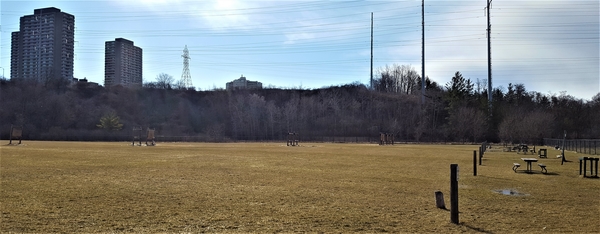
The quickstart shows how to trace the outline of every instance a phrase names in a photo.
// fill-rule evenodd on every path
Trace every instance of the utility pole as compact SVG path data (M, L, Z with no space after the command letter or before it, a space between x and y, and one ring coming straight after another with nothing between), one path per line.
M490 16L490 12L491 4L492 0L487 0L487 34L488 54L488 103L490 115L491 118L492 114L492 83L491 52L491 31Z
M370 68L370 87L371 89L375 88L373 86L373 12L371 12L371 49L370 47L371 51Z
M425 99L424 101L425 89L425 44L424 17L424 0L422 0L422 72L421 91L421 103L423 106Z

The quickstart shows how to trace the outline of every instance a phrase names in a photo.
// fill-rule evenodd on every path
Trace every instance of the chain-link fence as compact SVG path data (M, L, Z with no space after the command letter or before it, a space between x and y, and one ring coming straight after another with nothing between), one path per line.
M600 139L569 139L564 142L565 146L565 150L574 151L585 154L596 155L600 154ZM562 147L563 143L563 139L556 139L544 138L544 145Z

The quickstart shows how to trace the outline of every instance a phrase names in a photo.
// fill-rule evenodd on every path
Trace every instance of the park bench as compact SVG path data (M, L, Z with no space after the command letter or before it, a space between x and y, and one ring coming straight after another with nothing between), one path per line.
M538 164L538 165L541 169L543 174L547 173L546 165L544 164Z
M519 163L513 163L513 167L512 170L516 172L517 168L521 166L520 165Z

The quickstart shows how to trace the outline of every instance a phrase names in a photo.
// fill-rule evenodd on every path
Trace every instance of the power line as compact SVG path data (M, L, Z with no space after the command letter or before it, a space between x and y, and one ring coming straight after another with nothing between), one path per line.
M210 70L229 70L249 66L259 67L265 73L289 73L290 69L302 74L313 75L341 73L350 74L365 74L368 70L368 42L366 16L369 12L377 13L377 27L373 29L374 37L374 66L389 63L403 63L418 64L419 28L419 5L413 1L389 2L368 2L360 1L344 2L343 9L349 11L336 11L342 4L321 1L317 2L285 2L264 6L251 6L221 11L210 9L178 8L165 8L159 13L152 14L145 10L107 11L109 10L70 12L77 16L78 28L75 35L80 43L76 50L79 58L77 66L93 67L86 62L102 56L103 50L102 38L113 38L117 35L135 40L143 45L146 71L154 71L160 69L181 69L179 60L163 58L179 56L181 50L172 44L188 43L197 57L189 66L194 67L207 65ZM541 53L543 49L557 47L575 51L582 47L597 48L598 36L597 3L570 2L566 4L547 3L541 4L529 4L495 2L493 17L495 31L490 34L495 46L494 71L500 77L507 69L499 66L506 64L522 64L535 73L544 73L537 65L563 62L570 67L582 66L590 56L578 53L566 54L567 61L552 55L546 60L533 61L536 53ZM480 3L438 1L427 5L426 41L428 61L428 74L442 66L455 66L459 70L462 61L484 65L486 33L481 30L484 23ZM249 16L248 20L216 29L210 24L200 21L207 15L216 20L234 17ZM3 19L14 16L18 20L22 12L3 9ZM544 19L552 19L553 13L561 10L557 22L545 23ZM10 43L9 37L2 37L2 48L8 48ZM195 23L172 25L182 18ZM173 43L147 43L153 39L165 40ZM2 33L11 32L9 24L3 24ZM10 60L10 55L5 52L1 57L2 61ZM531 54L522 54L523 46L527 46ZM87 30L83 25L98 25L99 27ZM115 22L119 22L122 29L115 30ZM443 50L448 58L438 56ZM514 56L508 56L503 52L513 52ZM323 68L323 64L337 69ZM592 56L592 62L599 60Z

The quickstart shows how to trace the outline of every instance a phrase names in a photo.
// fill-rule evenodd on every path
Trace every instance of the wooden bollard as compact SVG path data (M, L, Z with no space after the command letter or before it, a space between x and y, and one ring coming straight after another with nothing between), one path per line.
M579 175L582 175L582 168L583 162L583 158L579 158Z
M451 174L450 178L451 182L451 190L450 194L451 198L450 197L451 203L451 222L455 224L459 224L459 210L458 206L459 201L458 196L458 164L451 164Z
M476 176L477 176L477 151L474 151L473 154L473 175Z
M442 192L438 190L439 191L435 191L436 207L442 209L446 209L443 194Z
M482 165L483 151L481 146L479 149L479 165Z
M583 157L584 164L583 165L583 177L586 177L587 165L587 163L588 157Z

